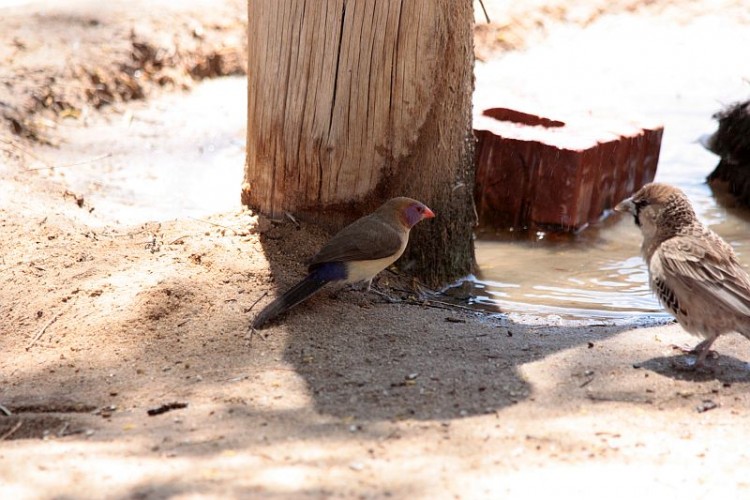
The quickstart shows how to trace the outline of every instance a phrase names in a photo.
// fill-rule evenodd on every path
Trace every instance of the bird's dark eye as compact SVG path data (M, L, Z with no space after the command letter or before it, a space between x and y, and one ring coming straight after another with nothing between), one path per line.
M639 218L641 209L648 205L648 201L641 199L639 200L634 200L634 207L635 205L634 216L635 224L640 227L641 225L640 216Z
M638 215L642 209L648 205L647 201L643 199L639 199L641 200L636 200L634 201L635 209L635 214Z
M417 210L420 214L421 213L424 211L423 207L419 206L418 205Z

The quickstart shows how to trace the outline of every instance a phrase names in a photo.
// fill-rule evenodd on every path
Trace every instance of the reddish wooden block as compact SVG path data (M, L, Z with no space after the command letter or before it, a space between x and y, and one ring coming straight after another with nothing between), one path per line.
M475 118L474 127L478 140L475 196L480 226L498 229L542 229L574 231L600 219L605 212L642 185L653 180L658 162L663 126L645 126L618 118L598 116L592 114L567 116L559 121L505 108L489 108Z

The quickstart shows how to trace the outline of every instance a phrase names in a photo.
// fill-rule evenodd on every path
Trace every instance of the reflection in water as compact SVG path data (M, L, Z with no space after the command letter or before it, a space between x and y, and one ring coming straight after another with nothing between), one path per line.
M639 252L641 237L630 216L614 216L604 223L558 241L551 241L547 238L534 241L514 241L508 238L478 239L475 246L479 268L476 276L472 278L472 302L484 308L539 314L554 314L572 318L626 318L646 313L663 316L662 308L648 287L648 272ZM728 210L714 204L702 219L715 222L711 227L733 245L743 263L750 263L748 248L750 244L750 213L745 210ZM712 200L707 187L702 199Z
M633 253L638 251L637 234L630 220L623 219L607 226L590 228L578 235L570 236L567 241L551 241L544 239L531 242L508 241L483 239L475 242L479 271L473 282L474 303L487 307L493 306L505 311L519 311L587 318L619 318L647 313L660 314L661 308L649 290L647 282L647 272L641 258Z
M726 103L749 97L750 87L743 79L750 77L750 64L738 65L721 57L732 57L721 47L750 44L750 34L741 26L705 18L680 27L654 18L609 15L583 30L561 29L538 46L486 63L476 64L476 92L492 92L491 102L512 106L538 102L564 102L569 106L606 108L661 121L665 128L656 180L679 186L690 198L700 218L733 245L743 263L750 264L750 213L719 204L704 180L719 159L699 146L697 138L716 129L711 115ZM641 237L631 217L614 215L576 235L537 234L527 239L508 233L490 237L481 236L475 244L479 270L472 279L472 302L480 307L515 314L543 316L548 323L550 318L608 320L650 316L667 317L647 286L647 270L639 254Z

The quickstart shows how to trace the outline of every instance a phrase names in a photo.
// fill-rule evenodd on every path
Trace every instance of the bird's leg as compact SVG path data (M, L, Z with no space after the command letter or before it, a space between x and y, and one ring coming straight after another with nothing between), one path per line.
M698 367L702 366L705 359L710 352L710 348L713 343L717 337L713 337L700 342L694 349L694 351L697 356L695 365Z
M703 367L705 359L710 352L711 354L710 348L717 337L712 337L701 342L692 349L682 348L675 346L674 347L682 350L687 354L691 354L696 355L695 361L689 362L685 361L674 363L675 368L682 370L687 370L692 371Z
M671 346L672 348L681 352L685 354L691 354L696 355L700 353L706 343L710 346L715 339L707 339L694 346L686 344L682 345L672 344Z

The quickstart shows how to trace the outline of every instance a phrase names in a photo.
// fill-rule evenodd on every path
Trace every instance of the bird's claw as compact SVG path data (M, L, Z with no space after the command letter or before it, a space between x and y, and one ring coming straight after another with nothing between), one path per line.
M686 354L694 354L692 355L699 354L694 346L686 345L671 344L670 347L674 350L678 350L683 353Z
M707 365L693 357L680 357L672 360L672 368L678 371L682 372L699 373L697 372L711 374L715 373L715 368Z
M681 345L673 344L670 346L673 350L677 350L685 354L699 356L701 352L700 345L692 347L688 345ZM704 358L708 358L717 359L719 356L718 352L713 350L708 350L704 356Z

